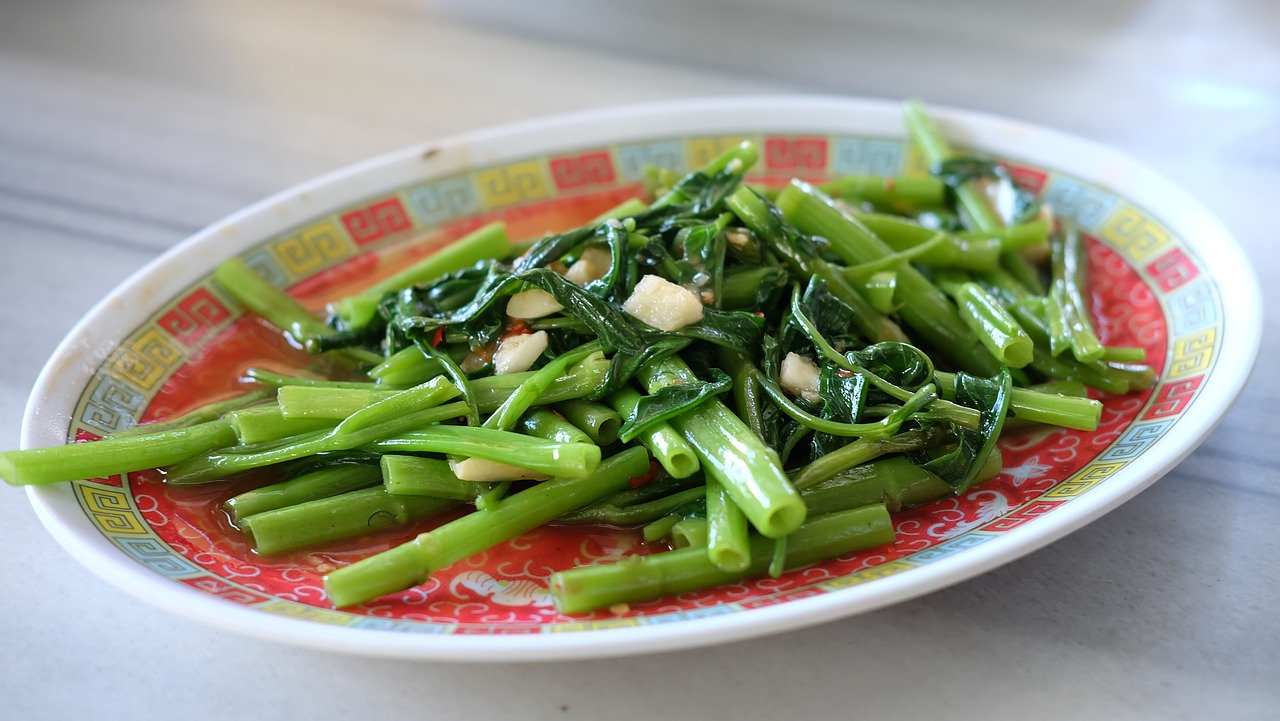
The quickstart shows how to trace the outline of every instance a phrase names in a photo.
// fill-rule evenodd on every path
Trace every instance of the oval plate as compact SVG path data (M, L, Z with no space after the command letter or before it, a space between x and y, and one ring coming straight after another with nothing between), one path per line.
M418 589L349 611L334 611L319 592L318 576L334 563L408 537L417 529L389 533L362 544L263 562L222 528L215 506L229 491L172 492L151 471L28 490L31 502L51 534L93 572L151 604L233 631L322 649L381 656L462 660L563 659L659 651L758 636L866 611L944 587L1015 559L1101 516L1160 478L1204 438L1243 386L1257 352L1261 315L1258 286L1242 252L1219 221L1185 192L1123 155L1095 144L1013 121L938 109L943 130L960 144L995 156L1090 235L1091 287L1099 329L1106 342L1143 346L1163 377L1153 390L1108 400L1097 432L1044 431L1005 440L1006 472L969 493L895 516L899 539L892 547L846 557L772 578L635 606L622 616L561 617L547 603L544 580L553 568L619 556L637 547L634 535L545 528L455 566ZM37 381L25 413L21 445L35 447L93 438L172 413L230 389L235 370L251 361L293 367L306 360L248 317L208 279L216 263L237 254L313 308L493 218L504 218L517 238L568 227L638 192L643 166L694 167L740 137L754 138L763 148L758 174L775 178L920 171L919 161L903 144L899 105L876 101L798 97L769 97L676 102L562 117L488 130L404 150L321 177L250 207L200 232L134 275L93 309L59 346Z

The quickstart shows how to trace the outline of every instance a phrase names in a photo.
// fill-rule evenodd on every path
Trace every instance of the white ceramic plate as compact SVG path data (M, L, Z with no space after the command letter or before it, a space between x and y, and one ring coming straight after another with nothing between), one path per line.
M660 651L759 636L871 610L953 584L1024 555L1092 521L1156 481L1202 441L1242 388L1257 352L1261 315L1259 290L1244 255L1220 222L1191 196L1119 152L1053 131L974 113L935 109L945 133L964 144L1048 172L1032 176L1061 212L1077 217L1140 283L1137 300L1157 309L1166 379L1139 402L1086 457L1029 495L1013 492L1030 478L1026 466L1009 476L993 512L990 496L958 500L943 533L893 555L850 561L780 587L754 586L739 597L709 596L653 607L637 616L575 625L553 618L533 633L511 633L523 616L452 624L407 616L387 620L336 612L218 570L158 531L129 488L91 482L27 489L31 502L50 533L92 572L150 604L232 631L326 650L407 658L473 660L563 659ZM25 412L21 443L28 448L64 443L71 435L135 419L169 373L194 352L166 336L147 335L159 318L228 256L272 249L283 282L294 283L353 253L398 242L401 221L419 229L571 196L615 190L632 182L641 161L689 165L731 136L761 137L769 172L896 172L903 163L899 105L878 101L814 97L765 97L674 102L560 117L486 130L410 148L346 168L262 201L196 234L134 275L94 308L60 345L39 377ZM326 217L340 237L338 255L311 267L304 251L331 248L297 229ZM183 322L222 324L227 318L194 314L159 323L171 335L185 333ZM386 221L368 200L384 196L399 198L401 218ZM100 407L103 378L133 381ZM303 249L280 262L282 237Z

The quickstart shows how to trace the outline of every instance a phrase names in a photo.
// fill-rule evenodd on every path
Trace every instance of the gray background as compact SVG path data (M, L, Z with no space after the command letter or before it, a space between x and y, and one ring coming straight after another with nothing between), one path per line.
M461 130L551 113L656 99L755 92L818 92L921 98L1050 125L1123 148L1185 186L1224 217L1267 279L1277 267L1274 215L1280 194L1280 9L1269 2L875 3L563 2L222 2L130 2L0 2L0 446L15 445L24 400L43 361L77 318L127 275L198 228L266 194L364 156ZM344 658L239 638L154 611L97 580L47 538L19 491L0 492L0 718L388 718L830 718L1276 718L1279 676L1277 461L1279 382L1259 371L1238 404L1202 448L1158 485L1104 519L1021 561L939 593L872 614L753 642L629 660L519 666L452 666ZM1278 349L1275 314L1268 321L1260 367L1271 365ZM1279 299L1272 281L1264 290L1269 307Z

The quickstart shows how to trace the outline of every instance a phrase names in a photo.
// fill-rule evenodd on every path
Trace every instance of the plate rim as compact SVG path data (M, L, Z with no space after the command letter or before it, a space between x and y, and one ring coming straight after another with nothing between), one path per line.
M394 658L461 661L563 660L658 652L753 638L881 608L965 580L1021 557L1092 522L1154 483L1197 447L1221 419L1247 381L1258 352L1262 322L1261 290L1246 255L1225 225L1192 195L1124 153L1094 142L1021 121L930 104L931 111L948 131L984 149L1046 163L1107 186L1126 188L1124 197L1152 211L1193 249L1216 284L1224 306L1221 357L1189 410L1162 438L1110 478L1063 507L960 553L868 583L742 612L655 625L567 633L487 636L414 634L330 625L279 616L223 601L148 570L108 542L87 520L67 484L27 488L28 497L43 526L73 557L109 583L150 604L215 627L260 638L329 651ZM540 152L670 133L773 131L871 132L900 137L900 103L888 100L811 95L761 95L679 100L552 116L472 131L437 141L412 145L308 180L233 213L183 240L119 284L69 331L38 375L24 412L20 445L25 448L64 442L75 396L85 384L65 381L68 374L88 375L139 321L162 300L209 271L215 262L269 237L261 231L246 232L244 226L292 226L310 214L421 178L427 163L429 177ZM751 123L734 120L749 115Z

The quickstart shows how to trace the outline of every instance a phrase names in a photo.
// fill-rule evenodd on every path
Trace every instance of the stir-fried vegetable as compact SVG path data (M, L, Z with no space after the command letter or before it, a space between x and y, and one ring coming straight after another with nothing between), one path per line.
M744 184L758 152L745 142L689 174L650 173L660 190L649 201L629 200L581 227L523 244L511 242L501 224L489 225L355 295L333 303L326 323L234 258L214 276L228 293L335 368L364 368L362 377L321 378L245 369L246 394L96 443L0 453L0 476L14 485L40 484L160 467L171 485L217 483L260 468L267 482L225 500L227 514L263 555L320 545L474 505L474 510L398 546L329 573L324 582L332 602L343 607L407 588L455 562L548 522L629 527L674 550L555 574L550 589L561 611L576 613L761 575L893 541L890 513L965 490L999 473L1001 433L1033 422L1091 431L1102 407L1083 392L1123 393L1155 382L1141 349L1102 345L1087 304L1087 258L1081 237L989 160L957 155L917 103L905 112L909 135L933 167L930 177L846 176L816 186L797 179L775 191Z

